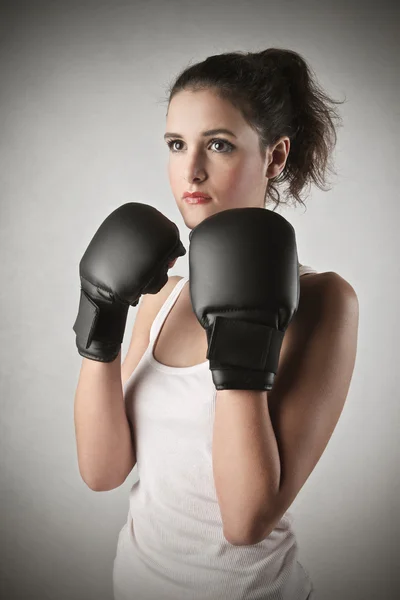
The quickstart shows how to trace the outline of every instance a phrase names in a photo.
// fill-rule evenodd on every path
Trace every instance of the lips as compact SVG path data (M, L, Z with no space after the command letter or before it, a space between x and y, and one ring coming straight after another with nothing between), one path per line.
M187 203L192 204L201 204L206 203L211 201L211 198L209 197L195 196L187 196L183 198Z
M185 192L183 195L184 199L186 197L195 197L210 198L210 196L202 192L198 191L199 192Z
M192 204L196 204L206 202L211 200L211 197L204 193L200 192L195 192L191 193L186 191L183 195L183 199L189 203Z

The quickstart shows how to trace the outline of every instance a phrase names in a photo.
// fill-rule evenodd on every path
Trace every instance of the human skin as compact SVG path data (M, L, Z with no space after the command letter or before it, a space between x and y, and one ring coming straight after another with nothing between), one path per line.
M290 150L290 139L285 136L269 147L264 158L260 155L258 135L244 119L240 111L228 101L220 98L210 90L194 91L181 91L172 98L168 110L166 124L166 137L169 132L180 134L167 137L166 142L174 141L169 150L168 173L170 185L178 208L187 227L192 230L203 220L211 215L231 208L264 207L265 194L269 179L278 176L284 167ZM185 191L193 192L197 191L205 193L213 198L209 203L189 205L182 197ZM230 130L236 137L224 133L202 136L203 131L224 128Z

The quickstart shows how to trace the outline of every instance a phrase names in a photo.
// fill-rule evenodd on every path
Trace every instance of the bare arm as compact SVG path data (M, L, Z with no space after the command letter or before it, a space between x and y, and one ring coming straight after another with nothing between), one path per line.
M156 315L165 300L181 277L172 275L163 288L156 294L148 294L143 296L138 306L129 348L121 367L121 352L113 362L105 363L83 358L78 384L75 396L74 417L79 467L82 478L88 486L95 491L109 491L122 485L136 464L135 444L133 432L126 414L123 386L135 369L148 346L151 326Z
M121 374L121 351L117 357L112 363L105 363L83 358L78 384L75 396L74 416L79 468L82 478L89 487L96 491L106 491L118 487L132 469L136 461L129 423L126 415L124 401Z

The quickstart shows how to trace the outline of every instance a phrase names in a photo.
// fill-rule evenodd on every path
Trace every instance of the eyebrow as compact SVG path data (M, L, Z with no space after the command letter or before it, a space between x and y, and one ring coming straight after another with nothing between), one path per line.
M202 132L202 136L204 137L221 133L230 135L236 138L237 137L234 133L227 129L223 128L218 128L220 129L213 129ZM164 138L165 139L169 137L178 137L180 138L185 137L178 133L169 132L165 133Z

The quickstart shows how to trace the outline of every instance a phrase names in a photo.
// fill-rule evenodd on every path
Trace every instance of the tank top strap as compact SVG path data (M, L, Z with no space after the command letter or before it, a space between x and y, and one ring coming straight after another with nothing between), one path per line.
M183 277L174 287L172 291L167 298L153 321L150 331L150 343L152 343L156 338L168 314L183 288L185 284L189 279L188 277Z

